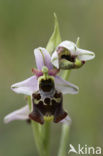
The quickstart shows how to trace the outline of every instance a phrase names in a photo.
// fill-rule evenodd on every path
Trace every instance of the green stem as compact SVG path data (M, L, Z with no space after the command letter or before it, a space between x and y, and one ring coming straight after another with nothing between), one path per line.
M40 124L41 134L40 132L41 136L39 137L41 137L42 147L42 156L49 156L50 154L50 133L51 125L50 121L45 121L45 123L42 127Z
M68 138L69 134L69 126L67 124L63 124L62 128L62 132L60 144L58 155L59 156L66 156L67 154L67 148L65 147L68 147L68 143L67 145L68 141L69 136Z
M40 156L42 156L42 147L41 143L40 136L39 124L33 121L32 120L32 125L33 135L37 149L38 152Z
M62 126L62 132L61 136L60 145L59 149L58 156L66 156L67 154L66 146L67 147L68 146L68 142L69 134L70 126L69 125L64 123ZM66 71L63 73L63 78L66 80L68 80L70 75L70 70Z
M68 81L71 71L72 70L64 70L64 72L62 76L63 78L64 79Z

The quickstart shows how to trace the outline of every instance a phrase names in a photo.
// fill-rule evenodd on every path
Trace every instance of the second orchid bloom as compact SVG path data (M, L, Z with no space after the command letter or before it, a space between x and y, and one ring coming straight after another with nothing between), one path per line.
M73 69L80 68L85 62L94 58L95 56L96 55L92 52L87 50L80 49L78 46L78 44L76 44L70 41L64 41L58 45L55 51L52 56L52 59L51 60L54 66L58 69L60 69L58 68L66 70L71 69Z

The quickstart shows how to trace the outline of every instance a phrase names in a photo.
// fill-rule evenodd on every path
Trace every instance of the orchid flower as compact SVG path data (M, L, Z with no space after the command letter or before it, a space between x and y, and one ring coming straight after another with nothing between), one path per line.
M51 61L51 57L49 53L45 48L40 47L36 49L35 48L34 53L37 69L32 69L33 74L35 74L35 75L21 82L13 84L11 87L11 88L15 93L28 95L31 96L32 101L32 105L31 110L30 110L28 105L20 109L15 111L4 118L5 123L12 122L10 121L17 120L23 120L30 119L35 121L41 124L43 124L45 119L50 119L52 118L55 123L60 122L65 122L70 121L70 119L67 114L68 113L63 110L63 95L61 94L77 94L79 89L78 88L76 85L72 84L58 76L57 75L59 71L58 69L54 68Z
M52 56L51 60L53 65L58 69L60 68L61 69L71 69L80 68L86 61L91 60L95 57L95 54L93 52L86 50L80 49L78 45L78 43L76 44L70 41L64 41L60 43L57 47ZM78 42L80 41L76 41Z

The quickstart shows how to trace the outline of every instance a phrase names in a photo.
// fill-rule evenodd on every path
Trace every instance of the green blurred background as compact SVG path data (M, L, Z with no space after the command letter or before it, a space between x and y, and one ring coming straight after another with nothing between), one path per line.
M92 61L88 62L82 69L72 71L70 78L70 82L74 83L80 87L80 91L78 95L66 95L64 101L65 109L67 109L72 119L72 125L70 131L70 137L68 138L67 151L68 153L69 145L71 142L76 148L78 144L92 146L99 146L103 147L103 0L40 0L16 0L18 1L10 0L0 0L0 156L38 156L33 139L32 131L31 126L24 121L15 121L5 126L3 122L3 117L7 114L25 105L24 96L16 94L10 90L11 84L21 81L31 76L32 74L31 70L34 65L34 60L33 49L39 46L45 47L50 36L53 30L54 21L53 16L53 12L56 12L60 25L61 34L63 40L70 40L75 42L77 37L80 36L80 47L86 49L94 51L97 57ZM59 125L52 124L52 128L51 155L57 156L57 149L59 145L60 134L61 130ZM75 154L71 154L72 156Z

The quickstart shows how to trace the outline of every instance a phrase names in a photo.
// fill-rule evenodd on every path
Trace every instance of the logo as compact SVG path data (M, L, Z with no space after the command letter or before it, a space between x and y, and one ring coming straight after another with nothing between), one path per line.
M102 154L102 148L98 146L99 147L91 147L93 146L90 147L86 145L82 146L79 144L78 145L76 149L72 144L68 145L70 146L70 148L68 152L68 154L73 153L83 155L84 154L88 154L89 155L94 154L98 155Z

